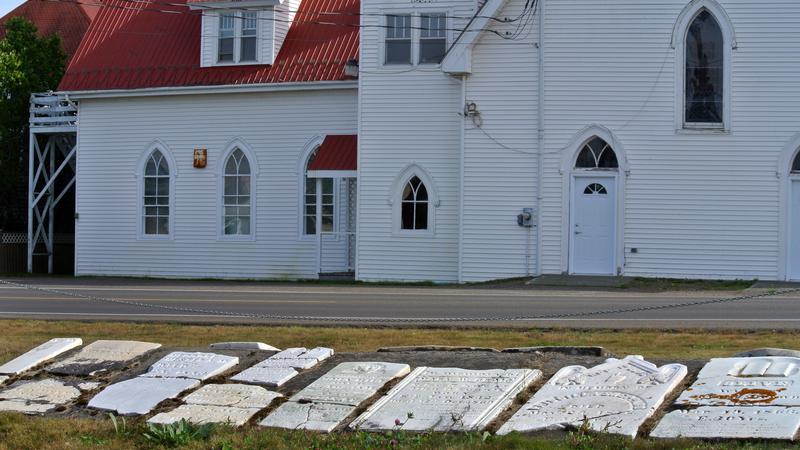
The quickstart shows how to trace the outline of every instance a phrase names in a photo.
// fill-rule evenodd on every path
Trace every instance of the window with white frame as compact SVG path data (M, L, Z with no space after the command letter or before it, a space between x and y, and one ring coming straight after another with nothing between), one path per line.
M321 224L321 232L334 232L335 214L334 178L309 178L307 175L308 168L311 164L316 156L318 149L309 157L304 174L305 178L304 207L303 214L305 235L316 235L318 231L317 220L318 212L317 210L319 204L319 216Z
M439 64L442 60L447 50L446 19L446 15L442 13L424 14L420 15L420 35L418 60L419 64Z
M244 11L242 12L224 12L219 14L219 18L217 59L219 63L242 63L257 62L258 58L259 44L258 32L259 20L257 11Z
M143 234L151 236L165 236L170 234L170 172L169 163L162 152L156 149L150 155L145 165L144 178L143 207Z
M251 236L251 214L252 210L251 195L251 170L249 161L241 149L236 148L227 159L224 169L223 216L223 233L227 236Z
M429 206L429 200L427 188L419 177L413 176L405 185L402 193L401 204L401 230L428 230Z
M403 64L410 65L412 62L412 30L411 23L412 17L409 13L402 15L387 15L386 20L385 59L385 64Z
M708 10L703 9L695 17L687 29L685 47L685 102L684 123L688 126L699 126L722 127L724 119L724 45L724 37L719 23Z

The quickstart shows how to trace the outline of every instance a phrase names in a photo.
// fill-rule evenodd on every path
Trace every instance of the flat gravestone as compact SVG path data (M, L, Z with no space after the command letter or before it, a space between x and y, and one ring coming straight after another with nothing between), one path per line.
M755 357L751 358L728 358L712 359L699 373L696 381L679 396L675 404L689 409L670 412L658 424L651 436L669 438L701 436L761 439L793 439L800 424L800 358L788 357Z
M224 350L247 351L275 351L279 353L280 349L261 342L222 342L220 343L214 343L209 345L209 348L213 350Z
M793 440L800 428L800 408L774 407L769 406L751 407L709 407L705 406L689 410L671 411L661 420L650 436L661 438L735 439L772 439Z
M169 412L159 414L150 419L149 422L162 424L178 422L182 419L195 424L215 423L226 423L236 426L244 425L248 421L256 414L267 407L277 398L282 397L282 395L257 386L228 384L224 385L207 385L187 396L184 400L185 404Z
M756 357L752 358L727 358L713 359L700 371L694 384L680 395L676 403L684 405L713 406L800 406L800 358L786 357Z
M46 379L35 381L24 381L15 383L8 388L0 392L0 411L11 411L29 414L41 414L76 400L81 394L80 390L73 386L53 379Z
M48 367L47 371L55 374L85 376L93 375L97 373L122 369L129 365L132 361L161 346L160 344L134 341L98 340L86 346L75 355Z
M310 350L303 348L290 348L282 351L264 360L234 376L230 380L248 383L277 387L281 386L299 374L299 370L308 369L333 356L334 352L331 348L318 347Z
M11 377L6 376L0 376L0 385L2 385Z
M630 356L622 360L609 358L605 363L588 369L581 366L566 367L560 370L507 422L497 432L502 435L512 432L530 432L548 429L562 429L566 427L579 427L586 422L595 431L625 435L634 438L645 421L652 416L664 401L667 395L673 391L685 377L688 371L685 365L675 364L658 367L636 356Z
M0 374L11 375L18 375L83 344L81 338L55 338L46 342L18 357L0 366Z
M238 364L239 359L235 357L211 353L195 352L172 352L153 364L148 371L143 377L170 378L188 378L200 380L205 380L225 372Z
M483 429L514 401L516 396L542 376L541 371L526 369L494 370L470 370L455 368L442 368L420 367L412 372L351 424L349 428L373 431L396 429L400 420L400 429L411 431L470 431Z
M160 378L138 377L108 386L89 401L88 406L92 408L116 412L120 414L147 414L160 403L165 400L178 397L182 392L196 387L200 384L199 380L184 378Z
M409 374L410 366L403 364L376 362L350 362L342 363L290 398L290 401L281 405L259 424L263 426L293 429L302 429L329 432L339 426L363 402L376 394L387 383L396 378Z

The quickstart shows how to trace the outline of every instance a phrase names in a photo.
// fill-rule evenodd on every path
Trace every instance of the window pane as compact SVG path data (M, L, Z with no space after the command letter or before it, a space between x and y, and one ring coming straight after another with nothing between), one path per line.
M724 43L722 33L718 23L708 11L702 11L691 24L687 33L686 44L686 82L685 119L687 123L721 123L723 115L722 95L723 91L723 57Z
M159 196L155 197L155 204L160 205L169 205L169 198L168 194L163 196Z
M145 196L153 196L157 194L157 188L156 190L157 183L157 179L153 177L146 177L145 180Z
M224 183L224 195L237 195L237 189L238 185L237 181L237 177L233 176L225 176Z
M227 235L232 235L236 234L237 223L237 219L233 217L226 217L225 220L224 233Z
M305 226L306 234L316 234L316 228L315 226L316 220L315 216L306 216L305 221Z
M238 195L250 195L250 181L251 181L249 176L239 176L237 186L238 184Z
M169 218L167 217L160 217L157 219L158 223L158 233L156 234L165 235L169 234Z
M411 39L405 40L387 40L386 45L385 64L411 64Z
M158 213L158 208L156 207L145 207L145 215L148 216L156 216Z
M387 17L385 60L385 64L411 64L411 15L391 15Z
M441 62L444 57L446 50L446 39L421 39L420 43L419 64L437 64Z
M442 60L447 49L446 37L446 18L444 14L428 14L420 16L420 42L419 63L423 64L428 63L438 64Z
M417 189L417 194L416 199L419 201L427 201L428 199L428 195L427 190L424 184L420 183L420 184Z
M249 235L250 233L250 217L248 216L242 216L239 220L239 234L245 235Z
M322 193L325 194L333 194L333 179L329 178L327 178L322 180L322 188L323 186Z
M167 177L159 177L157 180L157 194L161 196L169 195L169 185L170 179Z
M322 210L322 214L326 216L332 216L334 212L334 209L332 205L323 205Z
M145 170L145 175L150 176L156 175L157 173L156 163L153 157L151 156L148 161Z
M156 234L157 230L157 219L153 217L147 217L143 220L145 220L145 234L152 235Z
M219 41L219 45L218 62L233 62L233 50L234 42L233 38L221 38Z
M420 230L426 230L428 227L428 202L418 202L416 205L416 214L415 229Z
M415 199L415 195L414 191L410 182L406 184L406 185L403 192L402 199L404 201L412 201Z
M333 230L333 217L327 216L323 216L322 219L322 231L325 232L332 232Z
M245 62L252 62L256 61L256 48L257 38L253 36L254 37L243 37L241 40L241 48L240 61Z
M413 230L415 221L414 218L414 210L415 202L402 202L402 229L407 230Z

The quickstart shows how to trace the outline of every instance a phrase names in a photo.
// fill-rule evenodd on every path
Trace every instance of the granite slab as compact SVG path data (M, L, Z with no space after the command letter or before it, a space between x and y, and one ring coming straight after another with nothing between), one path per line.
M222 350L245 351L275 351L279 353L280 349L264 343L258 342L222 342L218 343L209 344L209 348L213 350Z
M200 352L172 352L167 355L152 365L148 371L142 377L171 378L187 378L201 380L205 380L225 372L235 366L239 363L239 358L231 356Z
M164 400L175 398L185 391L200 386L200 380L185 378L162 378L138 377L108 386L89 401L88 406L92 408L116 412L123 415L134 414L142 415L148 413Z
M34 381L18 381L6 389L0 391L0 411L14 411L29 414L39 414L47 412L76 400L81 394L79 389L69 384L53 379L45 379Z
M650 435L651 437L664 438L732 439L761 439L794 440L800 428L800 408L767 406L729 407L702 406L695 409L674 411L665 415Z
M129 366L131 362L160 347L160 344L134 341L98 340L82 348L77 354L62 361L50 365L46 370L51 373L65 375L90 376L98 373L123 369Z

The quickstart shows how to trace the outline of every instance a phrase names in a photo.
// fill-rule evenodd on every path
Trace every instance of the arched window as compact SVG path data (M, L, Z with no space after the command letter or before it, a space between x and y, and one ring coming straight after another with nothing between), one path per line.
M428 230L429 202L428 192L426 187L419 177L413 176L406 184L402 193L401 218L401 228L404 230Z
M143 230L145 235L169 235L170 231L170 169L168 161L160 150L156 149L150 155L145 165L144 178L143 207Z
M594 137L588 142L584 146L581 150L576 161L575 167L582 169L616 169L619 167L617 158L615 152L606 141L598 137Z
M793 161L791 169L791 173L796 174L800 173L800 152L798 152Z
M317 204L321 204L321 220L322 224L321 228L323 233L334 231L335 215L334 182L333 178L310 178L307 176L308 168L312 163L317 155L319 146L309 157L304 170L305 183L304 210L304 234L309 235L315 235L317 232Z
M686 32L685 57L685 124L702 124L722 126L724 119L723 91L724 87L724 37L719 23L708 9L702 9L691 22Z
M224 167L223 219L223 233L229 236L242 235L246 236L251 234L251 168L247 157L241 149L235 148L228 157Z

